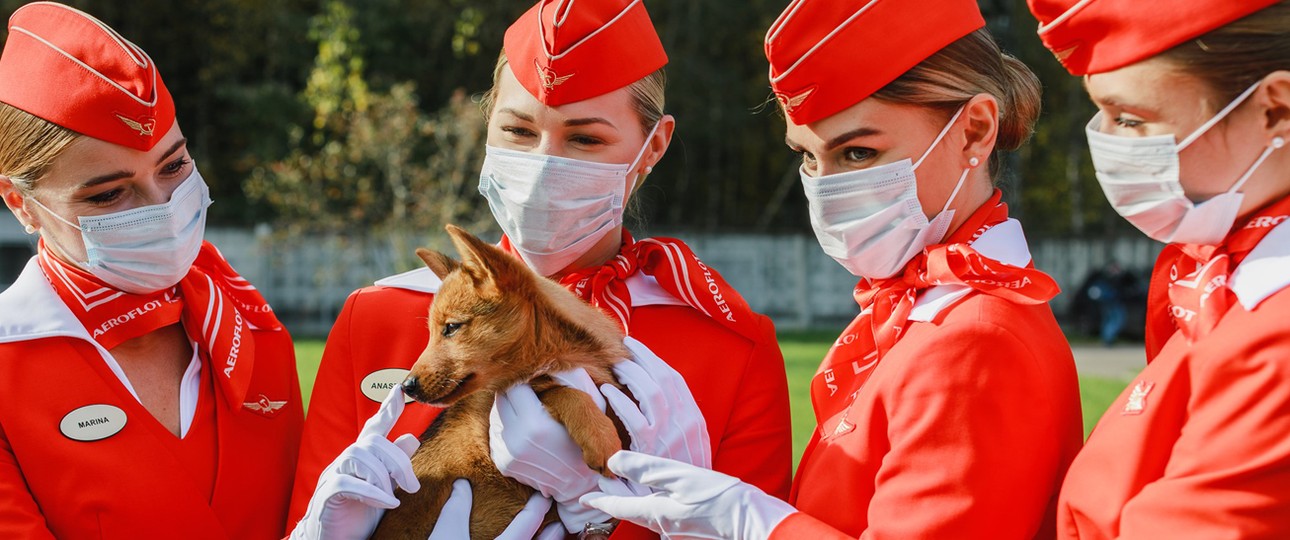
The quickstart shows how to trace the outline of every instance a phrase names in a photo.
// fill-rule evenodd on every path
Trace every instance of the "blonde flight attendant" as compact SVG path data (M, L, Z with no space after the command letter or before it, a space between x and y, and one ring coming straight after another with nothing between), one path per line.
M643 497L593 493L581 500L610 514L676 536L749 539L850 538L1009 539L1052 538L1053 514L1060 481L1081 443L1081 418L1076 376L1070 350L1046 302L1058 291L1053 280L1033 267L1020 222L1011 218L991 180L997 169L996 150L1015 150L1028 136L1038 111L1038 82L1025 66L1001 52L987 32L974 0L801 0L793 2L771 28L765 42L771 85L787 116L786 144L802 155L801 173L813 227L824 251L861 279L854 290L860 312L826 356L810 388L818 425L798 468L791 497L786 503L729 476L638 452L621 451L608 462L612 471L655 490Z
M785 369L770 320L754 311L726 281L679 239L633 237L622 225L623 210L668 147L677 121L664 112L665 53L642 0L541 0L510 26L486 101L488 146L478 186L504 234L500 245L537 272L557 281L619 322L636 357L616 373L642 404L626 414L639 421L633 446L725 472L780 497L787 497L791 470L791 441ZM425 316L440 283L427 268L381 280L351 295L329 336L307 419L295 491L294 515L307 514L306 504L325 465L354 437L391 384L400 382L425 346L429 330ZM552 499L567 532L602 531L615 526L608 514L579 505L578 497L596 489L599 475L587 467L563 427L548 416L527 384L498 395L490 440L499 469ZM393 434L423 434L440 410L411 402L393 427ZM653 533L629 524L614 531L614 538L654 537Z
M291 339L261 295L203 237L210 193L190 154L161 74L145 52L93 17L64 5L44 2L25 5L13 12L0 65L0 197L30 234L39 234L38 253L0 299L0 539L148 538L281 539L303 417Z
M1039 35L1072 74L1080 76L1099 112L1086 129L1097 179L1114 209L1149 237L1167 244L1155 265L1148 308L1147 366L1107 411L1071 467L1060 498L1058 522L1062 538L1290 539L1290 278L1290 106L1290 2L1266 0L1176 0L1163 2L1031 0L1029 5L1040 22Z

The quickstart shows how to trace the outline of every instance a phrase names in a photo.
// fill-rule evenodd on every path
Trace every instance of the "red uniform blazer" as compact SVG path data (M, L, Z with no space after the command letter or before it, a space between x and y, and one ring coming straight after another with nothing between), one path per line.
M1061 496L1058 518L1060 538L1290 539L1290 225L1289 221L1273 230L1244 260L1229 283L1238 299L1210 333L1191 345L1178 332L1107 410L1069 471Z
M654 283L652 290L633 288L632 334L683 375L703 412L714 447L713 469L741 478L782 499L788 495L791 472L791 438L789 404L784 364L770 320L760 316L763 333L755 343L725 328L702 313L673 299ZM363 379L384 368L408 369L423 350L429 335L425 318L439 281L427 270L422 268L352 293L329 336L310 402L290 514L297 521L304 513L321 471L355 439L362 425L380 404L360 389ZM422 434L439 410L412 402L391 432L394 438L403 433ZM613 538L658 538L654 534L630 524L621 525Z
M185 439L177 438L153 418L110 369L101 350L49 286L34 258L15 284L0 296L0 439L0 539L142 539L165 538L220 539L266 539L283 537L292 471L295 464L303 415L291 341L286 331L255 332L256 362L248 397L264 395L269 401L286 402L269 417L242 407L229 408L210 382L209 362L204 361L197 413ZM110 405L124 412L125 422L120 431L100 440L78 441L64 434L61 424L70 413L88 405ZM197 439L212 443L217 462L195 467L183 445Z
M968 293L960 299L940 295L941 306L916 304L908 330L876 367L833 434L816 431L799 465L790 502L799 510L774 529L771 539L810 539L839 538L1014 539L1051 538L1054 534L1053 512L1061 479L1082 442L1082 422L1077 377L1070 349L1047 305L1025 306L983 294ZM973 244L982 254L1014 264L1026 264L1030 254L1023 250L1018 261L992 253L981 241L1011 240L1012 249L1025 248L1019 226L999 225ZM924 300L945 291L932 289L920 295Z

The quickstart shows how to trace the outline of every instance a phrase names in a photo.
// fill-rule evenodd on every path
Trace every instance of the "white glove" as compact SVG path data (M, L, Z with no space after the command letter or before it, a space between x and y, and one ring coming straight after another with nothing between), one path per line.
M464 479L454 480L452 493L442 508L434 529L427 540L468 540L470 536L470 519L473 497L470 482ZM564 537L563 528L554 523L538 533L552 502L538 493L534 493L523 508L496 540L531 540L537 532L537 540L560 539Z
M609 469L625 479L643 484L654 490L651 495L631 497L592 493L582 497L581 502L617 517L647 527L667 538L765 540L777 525L796 510L791 505L731 476L676 461L625 450L617 453L608 460Z
M413 471L410 457L421 444L413 434L406 434L391 443L386 437L404 409L404 395L401 388L396 385L373 416L366 421L355 443L347 448L321 473L317 487L309 502L305 515L292 531L290 538L294 540L332 540L365 539L370 536L386 509L396 508L400 503L393 493L395 483L406 492L416 492L421 486Z
M490 414L490 446L492 457L503 475L517 480L556 500L557 512L568 531L575 534L581 532L587 523L602 523L612 520L608 515L577 503L580 496L598 489L599 474L586 466L581 450L569 435L566 429L548 414L533 389L527 384L520 384L498 394ZM585 370L580 368L551 375L560 384L588 393L603 412L606 403ZM628 495L636 493L623 482L609 482L611 493Z
M605 383L600 389L619 419L623 422L631 437L631 450L707 468L712 467L712 449L705 420L684 378L675 370L637 340L629 337L623 340L633 355L630 361L616 363L613 368L618 380L625 385L640 402L639 406L614 386Z

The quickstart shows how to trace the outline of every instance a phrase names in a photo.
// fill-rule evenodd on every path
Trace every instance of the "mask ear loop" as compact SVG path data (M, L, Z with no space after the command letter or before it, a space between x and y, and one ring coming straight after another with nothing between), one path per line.
M1245 173L1228 191L1228 193L1233 193L1238 191L1244 184L1273 152L1284 147L1285 143L1284 139L1280 137L1275 137L1269 144L1250 168Z
M949 121L937 136L921 157L913 164L912 168L916 170L931 152L947 134L950 129L955 123L965 109L966 105L964 103L954 114Z
M1190 145L1201 136L1215 125L1221 121L1236 108L1240 105L1258 88L1262 81L1260 80L1247 89L1212 118L1206 122L1190 135L1177 145L1177 150L1180 152Z
M26 198L60 221L80 231L83 229L79 226L72 223L51 210L40 202L33 195Z
M661 119L651 129L645 139L645 143L641 148L637 155L631 163L628 169L629 171L634 170L637 165L643 157L645 153L649 148L652 138L661 124Z
M628 168L629 173L634 170L650 146L652 139L658 128L661 124L661 119L652 127L645 139L645 142L635 159L631 163ZM637 183L642 179L639 174L632 184L632 192L638 187ZM645 174L649 174L652 170L652 166L647 166Z
M931 152L947 134L950 129L955 123L965 109L966 105L965 103L954 114L929 147L912 167L915 171ZM934 219L947 211L961 189L970 170L969 168L963 171L952 193L941 212L931 218Z

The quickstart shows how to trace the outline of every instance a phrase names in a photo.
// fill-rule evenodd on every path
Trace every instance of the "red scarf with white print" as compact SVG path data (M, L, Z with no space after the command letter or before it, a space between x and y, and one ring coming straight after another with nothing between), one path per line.
M626 279L639 271L654 277L663 290L726 327L750 339L755 339L759 333L754 313L745 300L713 269L705 265L688 246L678 239L661 237L637 241L624 229L622 235L622 245L618 255L602 266L583 269L563 276L559 283L589 303L617 319L624 332L630 335L632 303ZM502 249L518 257L518 255L504 235L501 242Z
M850 324L828 352L811 383L811 397L819 428L824 436L847 428L843 424L825 426L825 422L849 405L881 359L902 336L920 291L939 285L965 285L978 292L1002 298L1018 304L1042 304L1060 292L1053 278L1029 265L1022 267L1012 266L983 256L968 244L992 228L1008 219L1007 205L1000 202L1002 192L995 190L994 195L971 215L944 243L930 246L907 263L902 273L889 278L875 280L861 279L854 291L854 296L862 311Z
M230 405L240 407L251 379L255 353L254 340L247 323L257 330L278 330L282 328L271 308L256 289L233 269L211 243L204 242L192 267L179 283L167 289L147 294L132 294L117 290L85 271L55 258L41 240L38 259L44 274L54 290L98 344L109 350L124 342L181 321L188 337L196 343L203 360L212 366L217 384L225 394Z
M1189 343L1205 337L1237 301L1228 285L1232 273L1253 249L1278 225L1290 218L1290 196L1265 207L1232 231L1220 245L1172 244L1165 247L1158 259L1153 273L1148 304L1147 351L1149 360L1153 359L1175 331L1181 331Z

